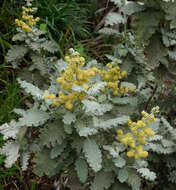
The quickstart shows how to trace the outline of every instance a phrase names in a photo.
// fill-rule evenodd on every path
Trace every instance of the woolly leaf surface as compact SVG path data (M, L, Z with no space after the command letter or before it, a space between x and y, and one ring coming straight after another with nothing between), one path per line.
M136 86L132 83L126 82L121 82L121 86L130 88L134 88L135 90Z
M124 158L123 160L123 158L119 156L120 157L118 157L114 159L113 160L114 163L116 167L121 168L124 166L125 166L126 162Z
M43 98L44 92L37 87L32 84L25 81L23 81L19 79L18 78L18 82L23 89L28 93L30 94L38 100L44 99Z
M134 28L135 33L135 37L139 44L146 43L144 44L148 44L148 42L150 38L155 32L156 31L161 18L161 12L155 11L154 12L151 8L150 12L148 9L148 11L136 13L134 17L134 22L133 20L132 24Z
M28 167L30 157L30 153L28 152L24 152L22 155L21 159L21 163L22 169L23 171L27 170L27 165Z
M51 41L45 40L46 41L41 44L41 48L42 48L47 51L51 53L56 53L54 52L58 51L58 49L56 45L56 44Z
M5 167L9 168L12 167L12 166L17 160L19 156L19 144L16 142L12 141L8 141L1 149L0 147L0 154L5 155L6 155L5 163Z
M125 183L123 182L127 181L128 177L128 170L125 168L123 168L119 170L118 173L118 179L121 183Z
M35 166L34 171L37 175L42 176L45 174L49 176L50 177L56 174L56 171L55 170L57 166L57 162L55 160L51 159L50 158L50 151L47 149L45 149L41 152L37 152L39 153L35 154L35 158L32 160L34 161L36 165Z
M152 181L154 181L156 178L156 174L148 169L149 168L141 168L137 170L141 175L143 177L147 180Z
M20 45L15 45L11 47L11 50L10 48L6 56L6 58L7 62L12 63L13 67L16 68L17 68L18 65L22 58L24 57L28 50L28 48L24 46Z
M121 14L115 13L116 12L112 12L110 13L106 16L105 25L106 26L110 25L111 26L115 25L116 24L124 23L125 22L124 19Z
M12 41L24 41L26 37L26 34L24 33L19 33L15 34L12 38Z
M51 159L53 159L57 157L63 152L66 147L66 143L61 143L63 144L58 144L52 148L51 153L50 151L50 155Z
M173 183L176 183L176 170L172 170L174 171L170 171L169 175L168 180Z
M148 141L159 141L164 137L160 135L155 135L150 137L149 136Z
M85 183L87 179L88 175L88 167L86 161L80 158L81 159L77 159L75 163L75 169L77 173L77 175L82 183Z
M23 117L19 118L19 120L16 125L19 126L25 126L23 125L30 126L38 126L44 124L50 117L51 116L47 113L41 110L36 109L33 109L26 111L23 113Z
M88 89L87 94L91 96L94 96L100 93L101 89L106 85L106 82L98 82L96 83L92 86L92 87Z
M176 1L172 1L174 2L168 2L167 1L166 6L164 10L166 13L166 19L170 21L170 27L171 29L175 29L176 27L176 12L175 14L176 6Z
M136 97L125 97L119 98L121 97L115 97L114 99L113 97L111 101L115 104L126 105L126 104L137 105L137 101L138 101Z
M112 2L116 5L118 6L121 5L121 0L109 0Z
M99 171L102 167L101 162L102 164L102 157L101 152L99 148L99 147L95 141L96 140L90 139L86 139L84 142L83 146L83 150L87 159L87 161L92 168L95 172Z
M37 54L33 54L32 53L31 58L34 64L32 66L31 64L30 70L33 71L36 69L39 70L42 76L46 76L48 73L47 62L47 58L44 57Z
M172 140L162 139L161 138L161 142L163 146L163 147L167 148L168 147L174 147L175 145L175 144Z
M119 147L113 147L110 145L105 145L104 144L103 149L109 152L110 154L110 156L111 154L113 158L115 158L119 157L119 152L121 151L117 148Z
M96 115L102 115L106 112L111 110L112 109L112 105L110 104L101 104L95 101L85 100L82 101L82 102L84 106L83 105L83 109L85 109L85 113L88 115L93 115L91 116Z
M100 171L102 172L99 172L96 174L93 182L90 189L93 190L102 190L110 188L111 185L114 181L114 177L112 173L110 172L106 172Z
M56 122L54 123L49 123L47 127L45 125L45 127L41 129L39 137L41 146L45 146L49 147L54 146L57 144L62 144L63 140L65 137L65 133L63 128L63 124L60 122Z
M119 35L119 32L116 30L111 28L105 27L101 29L98 31L98 33L106 35Z
M64 128L65 133L70 134L72 134L73 130L73 126L71 125L66 125L65 123Z
M176 53L173 51L168 51L168 53L169 57L175 61L176 61Z
M120 117L115 118L113 119L105 120L105 121L101 119L96 118L98 117L93 117L93 122L94 126L98 129L103 129L105 130L110 129L114 127L117 127L118 124L124 124L130 119L129 116L122 116Z
M0 126L0 133L3 134L3 139L6 140L9 138L11 138L16 139L19 131L19 127L16 126L16 123L13 119L9 124L5 123L4 124Z
M30 49L36 52L40 53L41 49L41 44L38 42L32 41L32 42L29 40L25 40L26 44L28 45Z
M159 39L158 35L154 35L151 39L150 43L146 50L146 55L149 66L150 65L155 68L155 67L159 66L160 63L164 63L165 61L165 56L167 56L167 52L163 45L162 44L160 38Z
M124 183L121 183L117 182L113 185L112 190L131 190L131 188Z
M128 173L128 183L132 188L132 190L140 190L141 182L141 180L139 176L137 175L135 170L129 170Z
M63 117L63 122L67 125L69 125L76 120L76 118L74 114L70 112L66 112L66 113Z
M86 137L96 134L98 131L96 129L88 127L84 127L79 130L79 135L82 136Z
M144 5L141 5L135 2L128 2L127 4L122 7L123 14L124 13L128 15L132 15L134 13L142 11L146 8L145 7Z

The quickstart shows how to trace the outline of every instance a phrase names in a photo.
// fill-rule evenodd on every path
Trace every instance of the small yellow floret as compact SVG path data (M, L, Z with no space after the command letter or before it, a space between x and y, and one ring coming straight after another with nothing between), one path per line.
M57 107L60 105L58 101L55 99L53 99L52 104Z
M120 129L118 130L117 131L118 136L119 135L123 135L123 131Z
M135 150L131 150L127 152L127 156L130 157L134 157L135 153Z
M142 158L146 158L148 156L148 152L147 151L143 151L140 155Z
M118 91L116 89L114 92L113 90L113 95L118 95Z
M121 74L122 77L126 76L127 72L126 71L122 71Z
M44 93L44 98L46 99L50 99L50 94L46 93L45 95Z
M131 92L134 92L135 89L131 87L132 88L129 88L130 93Z
M38 18L37 16L35 19L36 22L39 22L40 20L39 16Z
M104 92L105 92L105 87L101 88L101 91Z
M65 108L69 110L70 110L74 107L73 106L72 102L68 100L65 104Z
M89 86L86 84L84 84L83 87L86 91L87 90L89 89Z
M54 94L50 94L50 98L53 99L57 98L56 97L56 95Z
M65 61L68 62L70 61L70 57L69 56L65 56Z

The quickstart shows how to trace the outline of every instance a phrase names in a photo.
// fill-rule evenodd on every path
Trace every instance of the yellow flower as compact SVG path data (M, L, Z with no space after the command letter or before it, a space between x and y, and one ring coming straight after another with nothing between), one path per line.
M148 152L146 151L144 151L140 153L140 157L145 158L148 156Z
M79 80L83 80L84 78L83 74L82 73L78 73L77 76L78 81Z
M55 80L59 83L65 82L63 81L65 80L61 77L59 77Z
M121 140L122 143L127 146L128 144L128 138L127 137L123 137Z
M114 92L113 90L113 95L118 95L118 91L116 89Z
M40 18L38 17L36 17L35 20L37 22L39 22Z
M112 68L112 66L109 62L106 66L109 68Z
M122 77L126 76L127 72L126 71L122 71L121 74Z
M128 93L129 89L126 87L124 91L126 93Z
M134 157L135 153L135 150L131 149L133 150L128 151L127 154L128 157Z
M129 142L129 146L132 148L135 148L136 146L136 144L134 140L132 140Z
M140 157L140 156L137 152L135 155L135 159L139 159Z
M145 137L145 135L144 131L140 131L138 135L140 137Z
M44 98L47 99L52 99L56 98L56 95L54 94L50 94L46 93L45 95L44 93Z
M50 98L53 99L57 98L56 97L56 95L54 94L50 94Z
M86 84L84 84L83 87L86 91L87 90L89 89L89 86Z
M73 105L71 101L69 99L65 104L65 108L69 110L71 110L73 107Z
M101 91L104 92L105 92L105 87L101 88Z
M86 96L86 94L82 92L81 92L79 96L79 99L82 101Z
M123 132L120 128L118 131L117 129L117 134L121 136L122 134L123 136Z
M55 99L53 99L52 103L53 105L58 107L60 105L58 101Z
M146 140L143 138L141 137L137 139L140 144L146 144Z
M50 99L50 94L46 93L45 95L44 93L44 98L46 99Z
M65 56L65 61L68 62L70 61L70 57L69 56Z
M116 75L116 76L113 77L113 80L116 81L120 78Z
M144 131L148 137L156 135L155 134L155 132L150 128L145 128Z
M131 87L132 88L129 88L130 93L131 92L134 92L135 89Z
M88 76L94 76L95 74L96 73L92 70L90 70L90 73L89 71Z

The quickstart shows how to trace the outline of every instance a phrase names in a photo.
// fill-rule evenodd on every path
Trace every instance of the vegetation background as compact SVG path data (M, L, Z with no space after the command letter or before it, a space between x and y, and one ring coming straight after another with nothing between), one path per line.
M63 57L70 47L72 47L77 50L85 57L89 60L93 57L104 63L107 61L105 54L114 54L114 51L125 60L127 54L124 49L128 46L129 50L130 44L128 44L128 38L122 34L121 37L114 37L114 35L103 35L97 32L105 26L105 17L110 12L118 12L119 10L113 2L118 1L101 0L87 0L83 1L79 0L35 0L33 5L39 8L37 14L41 19L37 27L46 31L48 38L57 44L58 50L56 54L58 58ZM20 88L16 79L23 69L27 68L31 60L25 57L22 64L19 69L14 69L11 64L7 63L5 59L8 49L15 43L11 40L16 31L15 18L21 18L21 9L25 2L21 0L2 0L0 3L0 125L18 117L13 111L14 108L24 108L26 103L31 100L31 97L24 95ZM140 106L149 109L151 104L160 103L161 111L175 128L176 122L176 104L175 100L176 90L176 81L173 67L166 66L169 64L174 66L176 58L175 54L164 56L170 60L164 65L165 60L161 60L162 52L157 53L158 47L154 47L152 43L153 38L144 35L147 30L142 32L134 30L137 27L150 27L151 37L153 36L152 30L156 27L155 34L162 41L162 35L161 28L168 29L169 25L163 16L159 22L159 26L154 21L143 26L144 21L149 22L146 18L150 14L149 10L141 13L141 25L132 20L139 15L129 16L124 28L122 23L112 28L121 33L125 30L125 32L131 31L139 37L139 41L146 37L150 39L150 43L145 45L153 50L159 57L156 61L163 64L155 65L149 65L155 74L164 77L158 77L159 83L147 83L146 85L152 88L152 94L143 105L143 102ZM59 175L51 179L46 176L42 177L36 176L31 165L27 171L23 173L18 164L9 169L4 168L4 156L0 156L0 190L15 190L13 189L38 190L53 189L53 184L55 179L60 177ZM167 173L160 172L163 163L161 162L157 167L160 186L144 181L144 186L141 190L154 190L163 185L163 181L167 180ZM160 4L155 4L150 1L149 9L151 9L155 12L160 11L162 15L166 14L161 9ZM173 30L174 35L170 35L172 39L172 45L167 48L175 53L175 30ZM137 63L136 67L133 71L137 73L141 72ZM0 135L0 146L3 146L4 140ZM121 51L120 53L114 50L116 44ZM174 12L171 6L167 9ZM148 56L147 48L144 54ZM170 18L175 18L173 13ZM144 48L139 45L138 48ZM133 45L132 49L137 47ZM154 57L156 55L150 54ZM165 171L169 169L167 167Z

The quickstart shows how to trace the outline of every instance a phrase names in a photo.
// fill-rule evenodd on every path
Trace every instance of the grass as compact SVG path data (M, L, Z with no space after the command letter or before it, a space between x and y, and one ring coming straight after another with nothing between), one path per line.
M15 18L19 16L21 13L21 7L24 3L23 1L15 0L2 0L0 3L0 29L1 27L0 34L0 63L4 63L4 55L6 54L7 50L11 45L11 41L12 37L16 30L15 31L14 22Z
M66 44L71 44L79 39L85 39L91 35L90 27L90 23L87 18L90 16L91 7L96 0L87 0L83 1L75 0L60 0L62 1L54 0L34 0L39 10L37 14L41 19L41 23L47 27L48 37L53 40L59 45L62 52L65 50ZM19 108L23 106L24 101L25 97L22 96L18 83L16 80L16 75L11 66L7 65L4 58L6 54L8 49L13 43L11 40L13 35L16 33L16 28L14 22L15 18L20 18L22 5L26 2L22 0L2 0L0 3L0 29L1 27L0 36L0 126L4 123L9 122L13 119L17 119L17 115L13 111L14 108ZM5 157L0 155L0 190L16 189L35 190L41 185L48 185L52 182L45 178L39 178L33 174L32 166L27 172L22 172L18 165L14 165L12 168L6 169L3 167ZM84 50L83 45L79 44L74 48L81 50L81 54L84 54ZM0 147L2 147L4 143L2 136L0 136ZM49 185L46 189L50 189ZM88 56L85 58L90 59ZM41 181L39 185L39 181Z
M4 57L7 53L7 49L11 46L11 39L15 31L14 22L15 17L19 15L21 11L22 1L14 0L8 1L10 0L4 0L0 2L0 29L1 27L0 36L0 125L4 123L4 122L8 122L12 119L16 118L16 116L13 112L13 108L20 107L23 100L19 98L20 91L19 87L15 78L14 72L9 68L11 67L6 65ZM11 183L11 180L12 176L16 176L19 171L19 167L15 164L12 168L6 169L5 170L3 166L4 160L4 156L0 156L0 190L5 190L8 183ZM1 135L0 138L0 147L4 145L4 141Z
M13 109L21 107L25 97L24 98L20 98L20 89L15 76L14 72L4 65L1 65L0 74L0 121L0 125L11 120L17 118L16 114L13 113ZM11 178L15 176L20 179L22 180L22 177L18 174L20 174L21 170L16 164L12 168L6 169L3 166L4 160L4 156L0 156L0 190L5 190L7 185L11 182ZM4 141L1 135L0 138L0 147L4 145Z
M35 6L39 8L36 14L41 18L40 22L42 26L46 26L47 33L49 38L57 43L61 52L60 53L60 54L64 54L67 50L68 44L70 47L71 45L79 40L84 39L91 37L91 28L92 22L88 21L92 15L90 11L95 9L96 4L97 0L86 0L82 1L78 0L59 0L61 1L55 0L35 0L34 3Z

